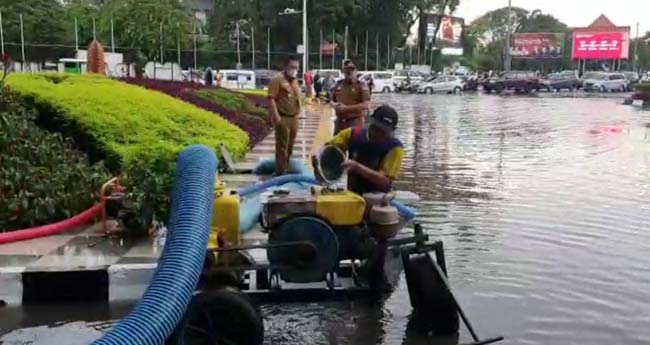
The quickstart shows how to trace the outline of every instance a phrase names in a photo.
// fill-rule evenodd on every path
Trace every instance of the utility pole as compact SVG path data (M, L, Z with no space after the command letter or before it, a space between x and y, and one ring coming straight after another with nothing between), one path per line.
M198 65L197 58L197 40L196 29L197 31L196 25L196 21L194 21L193 30L193 65L195 72L197 69L197 63Z
M387 37L387 70L391 69L390 68L391 48L390 50L390 34L388 34Z
M23 16L21 13L19 17L20 21L20 25L21 43L21 52L23 67L22 69L24 69L24 64L26 59L25 56L25 52L24 33L23 20Z
M321 27L320 32L319 51L319 70L322 70L323 62L322 48L323 36L323 32Z
M368 71L368 48L369 50L368 41L368 30L366 30L366 34L365 49L365 66L364 70Z
M375 70L378 70L380 66L380 58L379 41L379 34L377 34L376 37L376 65Z
M309 69L309 62L308 58L309 58L308 35L308 27L307 4L307 0L303 0L303 46L304 50L303 59L303 73Z
M4 57L5 52L4 45L4 37L2 19L2 14L0 11L0 39L1 53Z
M237 48L237 60L238 62L236 67L237 70L240 69L241 63L240 41L240 29L239 20L237 20L236 23L236 28Z
M333 27L332 32L332 63L331 68L334 69L335 69L335 63L336 47L335 30Z
M511 51L510 53L511 47L510 48L511 32L512 8L511 4L512 0L508 0L508 12L507 29L506 48L506 52L505 67L506 71L510 71L511 67Z
M75 29L75 49L78 53L79 47L78 30L78 21L76 15L74 19Z
M251 26L251 37L252 55L252 68L254 71L255 67L255 43L254 28L255 27Z
M161 65L164 64L164 57L163 38L163 23L161 20L159 28L160 50L160 61Z
M114 35L114 23L112 17L110 21L111 37L111 45L112 51L114 54L115 50Z
M271 69L271 65L270 40L270 27L267 27L267 69L269 70Z
M348 58L348 26L345 27L344 45L344 60L347 60Z

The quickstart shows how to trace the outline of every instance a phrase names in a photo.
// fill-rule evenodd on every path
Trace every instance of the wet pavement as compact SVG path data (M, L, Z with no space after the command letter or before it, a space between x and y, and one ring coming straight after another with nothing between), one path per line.
M650 340L650 296L647 291L650 286L650 202L650 113L620 105L620 97L508 96L469 94L463 96L429 95L375 95L374 104L388 103L398 108L401 117L398 133L405 145L407 155L399 187L421 195L420 220L429 234L444 240L451 283L480 335L505 335L507 344L647 344ZM409 325L410 307L404 284L382 304L367 302L342 303L280 304L263 306L268 344L452 344L456 339L430 340L416 336ZM48 344L50 334L69 334L67 342L90 339L128 311L128 306L74 304L63 306L0 309L0 344ZM465 329L459 339L469 341Z

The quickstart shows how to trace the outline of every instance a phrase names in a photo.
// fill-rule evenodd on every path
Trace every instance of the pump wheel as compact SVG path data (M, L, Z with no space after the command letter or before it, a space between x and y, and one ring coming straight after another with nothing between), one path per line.
M403 258L405 262L405 273L411 305L414 309L414 321L423 332L431 332L442 335L452 334L458 332L459 326L459 318L456 306L453 300L453 297L441 279L429 255L424 254L422 255L414 255L407 258Z
M194 296L183 319L167 342L167 345L207 345L222 344L259 345L263 344L264 333L263 320L259 312L252 304L246 295L233 288L224 288L216 290L203 292Z

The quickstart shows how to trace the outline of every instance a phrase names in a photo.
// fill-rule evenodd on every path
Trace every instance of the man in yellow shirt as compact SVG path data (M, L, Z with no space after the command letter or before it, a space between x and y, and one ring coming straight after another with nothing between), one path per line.
M371 116L368 127L355 127L346 129L337 134L327 145L333 145L349 153L349 158L341 166L348 171L348 189L360 195L371 192L387 192L391 190L393 182L398 176L404 155L404 150L402 144L394 135L398 120L398 114L392 107L384 105L377 108ZM316 156L313 163L317 163Z

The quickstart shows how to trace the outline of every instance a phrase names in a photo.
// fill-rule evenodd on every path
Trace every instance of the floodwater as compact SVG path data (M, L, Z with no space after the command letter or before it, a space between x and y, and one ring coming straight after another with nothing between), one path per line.
M650 113L621 105L618 99L471 95L462 96L376 95L375 103L387 103L397 107L401 116L398 133L405 145L407 155L399 187L421 194L420 220L429 234L444 241L450 278L453 288L478 332L483 337L502 335L506 337L504 344L650 344L650 164ZM409 326L410 307L406 287L402 284L382 305L361 302L263 306L268 344L448 344L456 339L432 340L416 337ZM109 327L111 322L103 321L121 317L129 308L121 306L67 306L57 311L0 309L0 334L9 332L1 327L8 322L24 328L1 337L5 344L50 344L52 334L68 334L66 344L84 344ZM470 341L467 332L463 329L459 340Z

